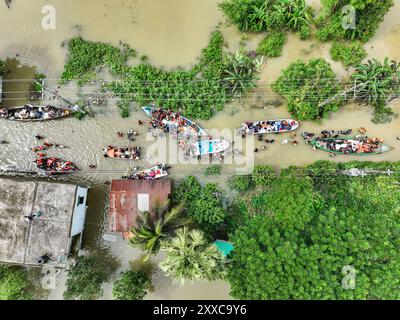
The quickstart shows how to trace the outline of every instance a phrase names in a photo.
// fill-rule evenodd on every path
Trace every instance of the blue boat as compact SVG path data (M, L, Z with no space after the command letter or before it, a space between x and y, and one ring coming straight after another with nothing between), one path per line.
M222 152L229 148L230 143L224 140L218 139L216 140L205 140L197 142L192 144L191 153L195 156L199 156Z
M232 252L234 250L234 246L232 243L222 240L217 240L213 243L217 246L218 250L222 252L225 257L227 257L231 251Z

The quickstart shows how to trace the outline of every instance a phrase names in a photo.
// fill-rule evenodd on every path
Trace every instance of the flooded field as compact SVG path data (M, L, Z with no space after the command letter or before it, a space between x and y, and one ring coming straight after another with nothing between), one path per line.
M7 64L10 71L6 76L3 90L5 94L4 107L25 103L29 92L29 82L36 70L47 75L49 85L55 85L62 71L67 52L62 45L70 37L80 34L90 40L109 42L117 45L121 39L148 57L152 64L169 68L180 66L187 68L194 64L201 51L208 43L210 32L220 25L230 51L237 48L242 35L233 27L225 25L222 15L217 9L217 0L87 0L83 1L73 0L32 1L22 0L13 2L11 10L0 4L1 19L0 24L0 58L17 58L22 64L10 59ZM84 245L85 249L96 250L106 259L118 258L117 269L126 270L131 260L137 259L140 253L126 245L123 241L105 242L102 237L107 228L107 203L108 183L111 179L120 177L135 165L142 169L154 163L156 158L144 159L137 163L115 161L102 158L102 148L108 145L138 145L142 147L145 155L149 153L148 149L154 142L146 141L147 126L137 126L138 119L147 120L140 110L133 111L128 119L121 119L114 100L109 100L106 106L92 106L93 116L80 121L73 118L45 123L19 123L2 121L0 127L0 138L10 143L0 146L0 170L15 168L22 171L34 171L34 153L29 149L38 144L34 137L37 133L54 142L66 145L66 149L54 150L50 153L72 161L82 170L67 181L91 186L91 190ZM366 157L361 159L377 161L381 160L400 161L400 142L396 138L400 133L400 119L395 119L391 123L378 125L371 123L372 109L364 106L348 105L321 123L303 122L296 138L289 134L273 137L277 142L261 151L262 142L248 141L249 145L260 148L260 152L254 155L256 163L270 164L278 170L292 165L304 165L314 161L331 159L328 154L321 151L313 151L311 146L304 144L300 135L301 131L318 132L324 129L341 129L365 127L369 136L381 137L395 149L385 154ZM350 73L329 57L330 44L321 44L314 41L300 41L295 35L290 35L282 57L267 60L259 81L259 87L242 100L232 103L210 120L197 122L205 129L224 130L232 134L236 147L243 142L234 132L246 120L278 118L289 116L285 104L277 108L270 106L278 97L272 92L269 86L290 63L299 58L306 59L323 56L333 65L334 70L342 80ZM229 299L229 285L222 281L210 283L198 283L180 287L157 270L152 274L156 291L148 295L148 299ZM385 19L374 38L365 45L369 57L400 59L400 3L398 2ZM193 173L202 181L206 181L204 165L172 164L171 177L178 180ZM42 7L49 4L57 9L57 30L45 30L41 27ZM235 173L236 167L231 164L223 165L222 175L208 180L219 183L224 189L227 179ZM139 133L138 140L132 143L125 138L117 138L117 131L125 132L135 128ZM73 99L83 91L72 83L61 91L64 95ZM60 275L59 286L49 294L49 300L62 298L62 275ZM249 35L247 41L249 49L254 48L263 35ZM336 161L348 161L360 158L343 156L332 159ZM397 99L391 105L395 112L400 113L400 103ZM111 298L111 285L106 285L104 299ZM284 139L290 140L288 144L281 144ZM296 146L290 143L295 140L300 143ZM90 169L89 165L95 165L97 169ZM311 1L315 6L319 1Z

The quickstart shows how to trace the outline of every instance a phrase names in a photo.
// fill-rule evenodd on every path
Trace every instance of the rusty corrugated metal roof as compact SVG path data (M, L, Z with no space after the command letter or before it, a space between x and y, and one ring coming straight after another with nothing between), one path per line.
M135 225L138 214L138 194L149 194L150 210L151 212L157 203L162 204L166 202L171 192L171 181L167 180L113 180L111 185L109 217L109 227L111 231L118 232L124 232L129 230Z

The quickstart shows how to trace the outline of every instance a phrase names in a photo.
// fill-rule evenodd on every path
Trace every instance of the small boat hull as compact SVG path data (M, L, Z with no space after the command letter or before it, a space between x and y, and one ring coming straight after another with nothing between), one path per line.
M224 140L218 139L216 140L205 140L196 142L191 145L191 154L194 156L199 156L206 155L223 152L224 151L228 149L230 145L229 142L228 142Z
M381 143L375 144L367 143L359 139L351 138L341 138L337 139L333 138L326 138L328 139L314 140L309 143L316 148L333 154L338 154L358 156L364 156L381 154L392 150L391 146Z
M172 117L184 120L185 125L181 125L176 121L170 121L166 119L162 119L162 124L168 127L170 133L177 134L185 136L207 136L205 130L200 127L194 122L174 112L168 112L164 110L155 107L147 106L142 108L143 111L154 120L159 120L153 114L158 111L167 114Z
M298 129L300 125L298 121L291 119L278 119L274 120L250 121L242 123L242 130L247 134L251 135L260 134L279 133L290 132Z
M109 158L121 160L140 160L140 148L138 147L127 147L121 148L110 146L106 147L108 148L103 148L103 155L105 158Z
M17 107L5 108L0 109L0 118L12 121L25 122L33 122L54 120L68 117L72 115L74 112L67 108L59 108L52 106L40 106L26 105Z

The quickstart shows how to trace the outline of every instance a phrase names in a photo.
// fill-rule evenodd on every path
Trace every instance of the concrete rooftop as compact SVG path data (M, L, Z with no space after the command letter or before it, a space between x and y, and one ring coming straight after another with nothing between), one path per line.
M27 265L36 265L39 257L46 254L53 260L48 264L63 266L69 250L69 242L73 211L75 205L76 185L27 181L23 182L6 179L0 179L0 262ZM23 217L39 210L43 215L29 222Z

